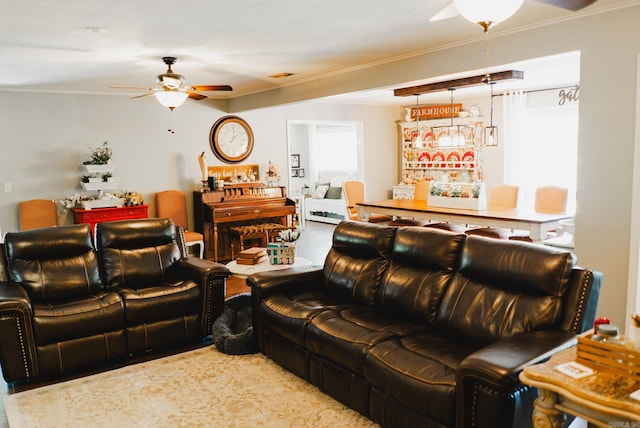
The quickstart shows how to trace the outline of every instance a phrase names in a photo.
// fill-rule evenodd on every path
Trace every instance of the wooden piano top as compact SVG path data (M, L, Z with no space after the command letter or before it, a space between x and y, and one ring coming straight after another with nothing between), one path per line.
M210 192L202 194L205 211L204 216L206 221L215 223L234 222L262 218L281 217L295 214L295 202L283 196L274 196L235 197L225 198L222 192ZM283 195L285 189L277 188L268 188L271 189L277 189Z
M224 190L201 193L201 199L203 204L222 203L226 203L239 200L248 200L253 201L286 197L286 190L283 186L275 187L266 187L263 185L252 185L252 183L240 183L228 186L225 186Z

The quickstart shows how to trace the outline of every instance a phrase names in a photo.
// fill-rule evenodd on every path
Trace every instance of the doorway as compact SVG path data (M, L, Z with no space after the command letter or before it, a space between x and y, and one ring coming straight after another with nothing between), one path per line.
M350 178L363 180L363 151L362 122L306 121L291 120L287 122L289 189L290 195L295 198L302 196L311 196L318 183L330 183L336 186L341 186L343 180Z

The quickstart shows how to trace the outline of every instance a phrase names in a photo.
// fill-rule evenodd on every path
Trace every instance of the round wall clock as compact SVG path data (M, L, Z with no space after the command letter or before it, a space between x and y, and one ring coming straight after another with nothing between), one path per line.
M216 157L222 161L228 163L237 163L246 159L253 149L254 139L252 131L248 123L238 116L229 115L222 117L215 122L210 131L209 142L212 150Z

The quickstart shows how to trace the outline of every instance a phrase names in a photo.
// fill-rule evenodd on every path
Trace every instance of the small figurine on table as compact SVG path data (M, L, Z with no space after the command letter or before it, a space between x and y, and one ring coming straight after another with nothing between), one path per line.
M267 165L265 177L267 182L267 185L277 185L280 179L279 172L277 166L273 164L269 161L268 165Z
M207 192L210 190L208 184L208 169L207 165L205 152L204 151L198 156L198 160L200 167L202 175L201 181L202 183L202 187L201 192Z

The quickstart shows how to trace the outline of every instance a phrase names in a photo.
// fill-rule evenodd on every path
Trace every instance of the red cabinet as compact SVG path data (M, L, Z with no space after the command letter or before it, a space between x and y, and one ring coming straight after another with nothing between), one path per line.
M72 208L71 210L74 216L74 224L80 224L85 223L90 225L92 230L95 230L95 224L102 222L132 219L137 219L148 218L148 205L139 205L137 206L133 206L102 208L88 210L77 208Z

